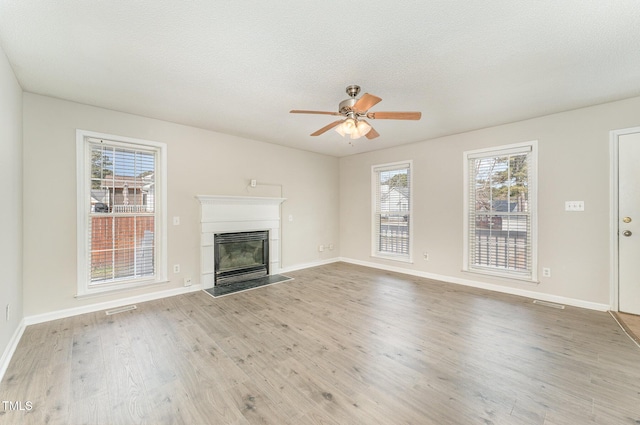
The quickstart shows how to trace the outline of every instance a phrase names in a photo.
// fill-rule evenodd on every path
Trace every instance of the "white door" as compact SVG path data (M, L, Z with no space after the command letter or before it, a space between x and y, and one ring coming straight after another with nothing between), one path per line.
M619 185L618 198L619 207L618 222L619 294L619 311L634 314L640 315L640 133L619 135L618 154Z

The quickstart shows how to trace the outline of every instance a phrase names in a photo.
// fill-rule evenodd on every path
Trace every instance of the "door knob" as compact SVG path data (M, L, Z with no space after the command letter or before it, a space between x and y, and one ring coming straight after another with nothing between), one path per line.
M629 223L633 220L629 217L624 217L623 220L624 223Z
M632 234L632 232L628 230L627 230L623 232L623 235L627 237L631 236Z

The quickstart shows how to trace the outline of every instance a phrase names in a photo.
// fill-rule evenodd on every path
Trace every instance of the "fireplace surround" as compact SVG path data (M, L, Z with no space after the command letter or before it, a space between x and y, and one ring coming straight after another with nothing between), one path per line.
M224 284L224 279L220 282L216 282L216 235L223 235L231 233L266 232L267 240L263 246L268 253L268 261L265 266L266 276L280 273L280 207L285 198L250 197L232 196L220 196L198 195L197 198L201 206L201 241L200 245L201 261L201 281L205 289L212 288L219 283Z

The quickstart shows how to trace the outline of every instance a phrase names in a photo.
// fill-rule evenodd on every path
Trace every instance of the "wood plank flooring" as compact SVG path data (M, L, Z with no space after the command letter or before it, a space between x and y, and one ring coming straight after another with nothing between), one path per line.
M621 312L615 312L614 315L620 324L627 333L632 340L636 341L640 346L640 316Z
M532 300L340 263L289 273L295 280L214 299L203 291L140 304L136 310L108 316L102 311L27 327L0 386L0 400L32 404L32 410L14 410L0 404L0 424L326 424L476 424L513 425L640 424L640 349L626 336L609 314L570 307L561 310L533 304Z

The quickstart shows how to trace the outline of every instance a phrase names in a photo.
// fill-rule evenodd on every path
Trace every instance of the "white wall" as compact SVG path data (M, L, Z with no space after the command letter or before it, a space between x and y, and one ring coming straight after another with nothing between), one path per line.
M181 216L181 226L169 226L169 265L181 264L181 274L169 274L171 282L160 289L180 288L184 276L191 276L197 284L199 273L199 210L195 194L217 195L283 196L289 199L283 204L282 259L284 269L300 267L339 257L388 268L397 267L410 272L493 285L511 292L521 290L603 305L609 305L609 130L640 125L640 97L622 101L339 159L132 115L26 93L24 97L24 316L35 315L157 291L154 287L82 300L76 300L75 215L75 132L77 128L132 137L167 142L169 155L169 217ZM551 267L552 278L541 278L537 285L462 272L462 155L463 151L530 140L539 140L539 267ZM409 265L370 257L371 202L370 165L413 159L415 264ZM586 212L572 213L563 211L565 200L585 200ZM15 179L19 159L3 169ZM16 233L20 217L19 209L12 214L15 224L6 230ZM333 243L337 249L318 253L317 245ZM15 236L9 250L15 253L21 239ZM246 188L250 179L258 179L257 189ZM19 114L19 103L13 102L13 115ZM429 262L422 260L422 252L429 252ZM19 145L19 134L12 139Z
M382 268L398 267L410 273L443 276L453 281L466 280L486 286L493 285L508 292L532 291L551 296L599 304L609 305L609 130L640 126L640 97L606 104L384 150L340 158L340 220L341 256L352 261L370 263ZM490 278L462 271L463 251L463 151L526 141L539 140L539 276L543 267L551 267L552 278L541 277L538 285L503 279ZM371 210L370 165L413 159L414 221L414 264L409 265L370 257ZM568 200L585 200L585 212L565 212L563 203ZM429 252L429 261L423 260L422 252Z
M199 204L194 195L281 196L287 198L282 207L282 266L285 270L327 260L338 256L338 248L333 251L318 252L317 245L333 243L338 247L338 197L338 158L326 156L156 120L32 94L24 93L24 300L25 315L30 316L145 294L154 291L181 287L183 277L190 276L197 285L200 275L199 252ZM165 142L168 146L168 255L170 283L158 288L147 288L119 294L79 300L74 297L76 293L76 197L75 132L76 128L130 137ZM181 264L181 274L172 274L172 264ZM259 187L247 189L250 179L256 179ZM174 227L170 219L179 215L181 224Z
M0 48L0 210L0 269L2 273L0 284L0 357L6 352L23 316L22 249L22 90L17 81L2 49ZM10 321L6 321L5 313L6 305L10 305L11 313Z

